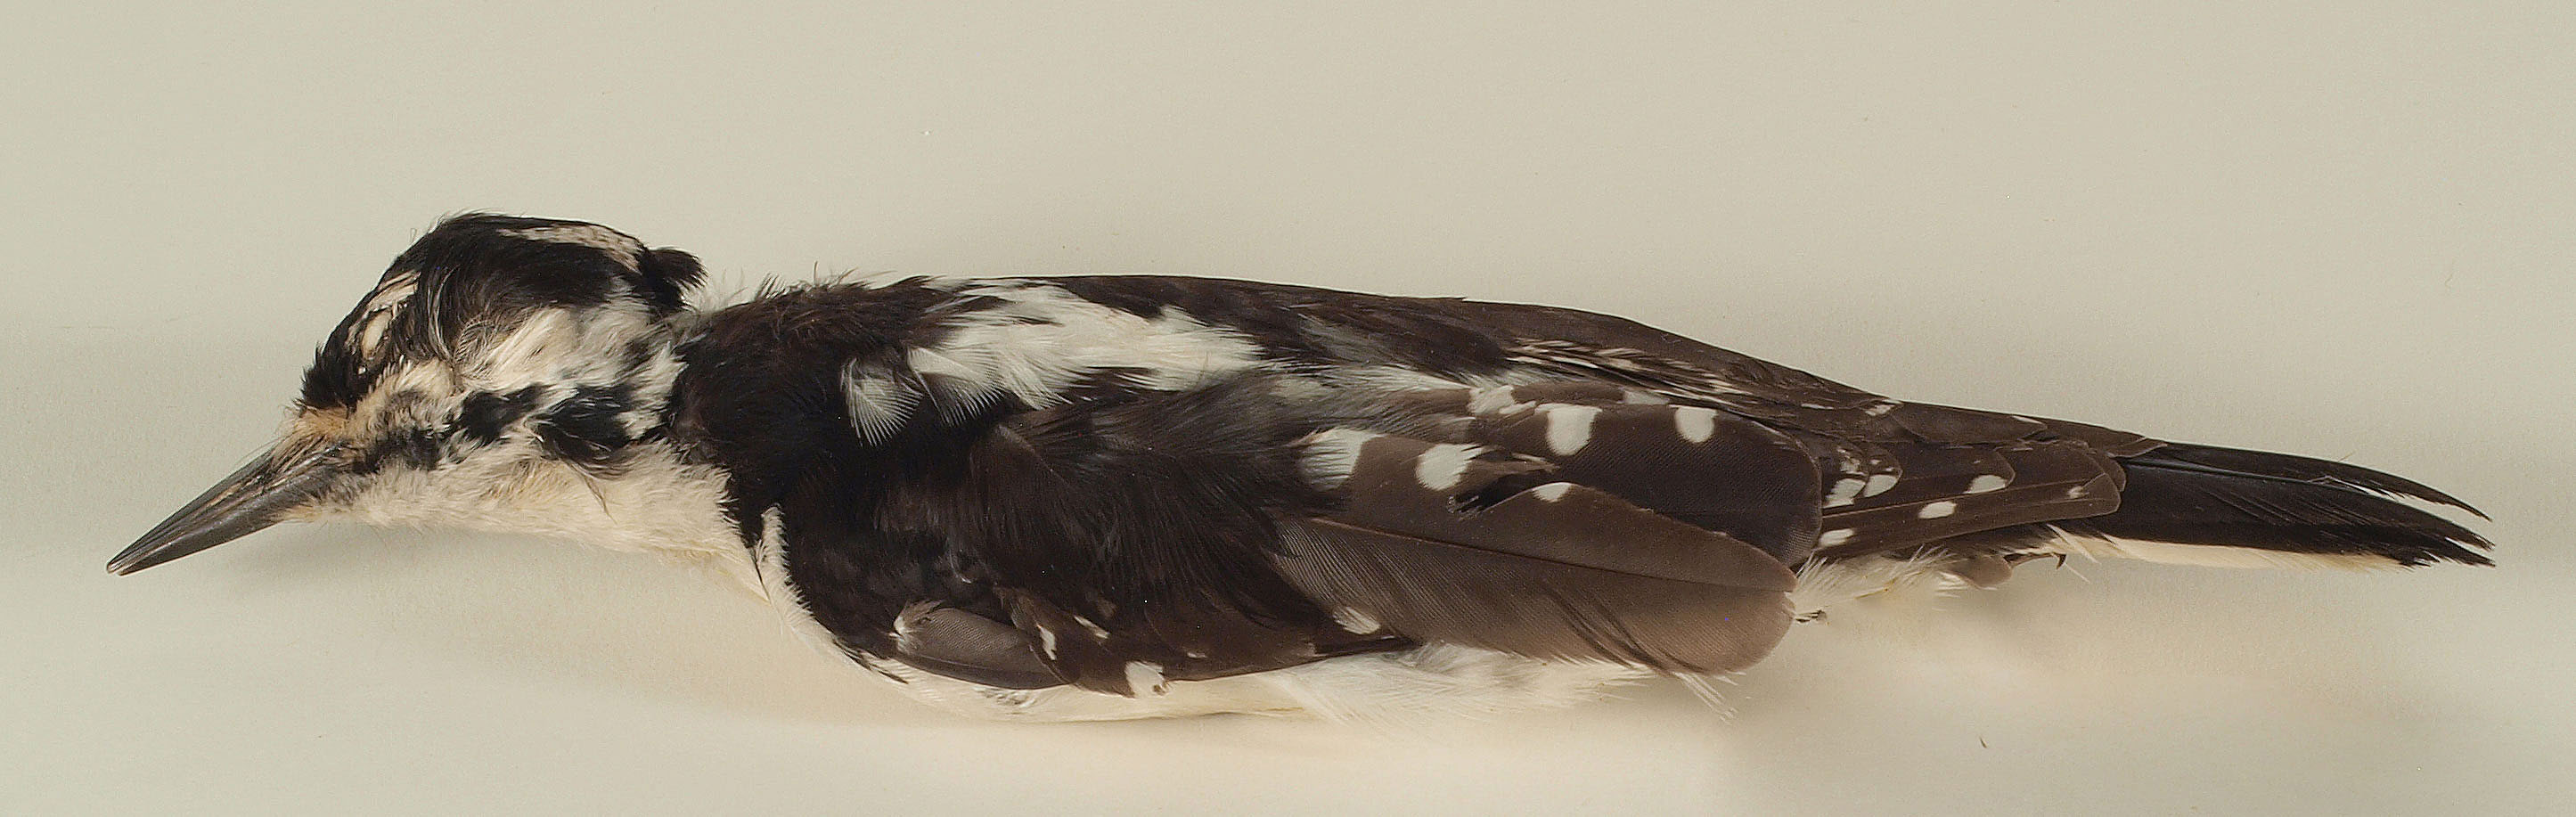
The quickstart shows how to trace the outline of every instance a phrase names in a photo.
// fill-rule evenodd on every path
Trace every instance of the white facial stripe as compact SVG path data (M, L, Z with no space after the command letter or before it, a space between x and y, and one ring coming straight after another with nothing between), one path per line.
M405 271L394 274L383 282L360 307L361 320L352 327L350 341L361 358L372 358L400 311L417 291L417 272Z
M591 308L579 313L557 307L530 312L515 329L470 357L477 364L467 374L479 388L506 392L530 385L611 385L627 381L628 345L662 329L642 308ZM676 376L677 360L649 360L648 378L665 379Z

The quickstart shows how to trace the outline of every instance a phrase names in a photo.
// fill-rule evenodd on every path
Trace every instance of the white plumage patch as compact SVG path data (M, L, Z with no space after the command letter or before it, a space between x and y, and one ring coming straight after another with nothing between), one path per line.
M1340 486L1354 470L1361 451L1367 442L1382 436L1376 433L1346 428L1332 428L1308 436L1302 443L1304 453L1300 461L1306 480L1311 484L1327 490Z
M921 404L923 395L915 386L895 380L891 373L870 370L854 362L843 369L843 382L848 410L855 429L863 441L875 443L891 438Z
M1847 506L1853 504L1860 494L1865 484L1862 478L1844 478L1836 481L1824 499L1823 506L1829 508Z
M1163 670L1160 665L1148 662L1128 662L1124 668L1124 675L1131 694L1136 696L1157 695L1167 692Z
M2318 568L2357 570L2397 569L2404 566L2385 557L2367 554L2326 554L2290 552L2206 544L2163 542L2078 534L2051 524L2051 529L2058 534L2051 542L2030 552L2073 555L2093 559L2120 558L2167 564L2210 567L2279 569Z
M759 591L779 617L781 624L800 640L817 651L829 655L846 657L848 653L841 648L838 638L814 618L790 579L785 557L782 516L778 508L772 507L763 513L764 532L755 549Z
M1707 442L1715 433L1717 414L1715 410L1702 407L1686 406L1672 410L1677 434L1683 439L1694 444Z
M1898 481L1898 477L1892 474L1881 473L1869 476L1859 495L1863 497L1872 497L1886 492L1894 487Z
M1415 473L1416 480L1426 488L1443 491L1456 487L1463 479L1471 463L1484 449L1472 445L1447 443L1432 446L1417 457Z
M1600 407L1562 404L1548 404L1540 408L1546 418L1546 440L1552 452L1558 455L1571 455L1581 450L1591 440L1593 423L1601 411Z
M1128 373L1138 386L1178 390L1203 383L1212 377L1261 365L1258 346L1229 330L1212 327L1173 307L1151 319L1083 299L1055 285L1035 280L979 283L957 290L960 297L988 296L1001 302L995 307L962 315L954 332L940 344L914 351L916 369L926 363L969 384L1005 391L1034 407L1061 404L1061 390L1091 372L1113 368Z
M499 231L503 235L530 240L582 246L602 251L630 270L637 269L643 248L636 239L602 226L586 224L565 224Z
M1608 663L1547 661L1446 643L1411 650L1339 657L1276 670L1200 681L1166 681L1161 694L1125 696L1064 686L1032 690L1005 689L961 681L886 661L871 666L901 681L899 691L938 708L963 715L1007 721L1096 721L1234 713L1316 716L1334 720L1384 723L1475 716L1567 706L1599 699L1607 689L1646 677L1647 671Z

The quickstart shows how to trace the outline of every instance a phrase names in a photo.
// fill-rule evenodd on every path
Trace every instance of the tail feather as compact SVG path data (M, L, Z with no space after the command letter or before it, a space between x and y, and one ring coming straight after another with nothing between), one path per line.
M2460 509L2486 520L2487 514L2452 495L2405 478L2359 466L2286 454L2177 443L2170 443L2124 460L2127 464L2177 470L2195 470L2265 479L2287 480L2352 489L2377 495L2405 497Z
M2097 539L2097 543L2064 545L2065 552L2131 556L2167 561L2231 562L2219 553L2196 554L2171 547L2249 549L2241 564L2334 564L2420 566L2441 561L2487 566L2493 562L2479 551L2493 547L2487 539L2461 525L2389 497L2409 497L2478 513L2464 502L2416 482L2369 469L2288 455L2202 446L2172 445L2122 460L2129 477L2118 510L2107 515L2052 523L2060 532Z

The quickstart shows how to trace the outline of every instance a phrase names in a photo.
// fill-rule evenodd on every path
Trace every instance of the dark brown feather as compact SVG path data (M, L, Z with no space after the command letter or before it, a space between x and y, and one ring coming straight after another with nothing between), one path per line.
M1795 580L1780 562L1741 541L1654 514L1601 491L1559 482L1523 491L1481 509L1461 510L1456 501L1517 470L1504 466L1472 468L1458 485L1436 490L1417 479L1420 458L1434 446L1424 441L1379 436L1363 445L1353 471L1337 492L1347 503L1343 511L1283 527L1288 554L1277 562L1290 581L1326 605L1353 608L1412 639L1446 641L1540 657L1613 661L1670 671L1719 672L1740 668L1766 654L1790 623L1784 596Z

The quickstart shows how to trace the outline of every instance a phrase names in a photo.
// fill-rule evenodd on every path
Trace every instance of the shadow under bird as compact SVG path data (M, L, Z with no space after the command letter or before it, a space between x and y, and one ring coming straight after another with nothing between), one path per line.
M942 707L1001 718L1074 719L1303 710L1341 717L1500 710L1580 701L1605 686L1657 674L1695 680L1751 666L1797 622L1832 604L1915 582L1996 584L2024 560L2072 555L2234 566L2488 565L2477 533L2394 498L2467 508L2450 495L2390 474L2306 457L2169 442L2080 423L1893 400L1613 317L1553 307L1373 295L1245 281L1133 276L824 283L770 290L738 305L697 310L684 299L703 277L696 259L593 223L477 214L445 220L406 250L321 346L278 442L113 558L119 575L161 564L288 520L339 520L527 532L715 560L777 607L792 629Z

